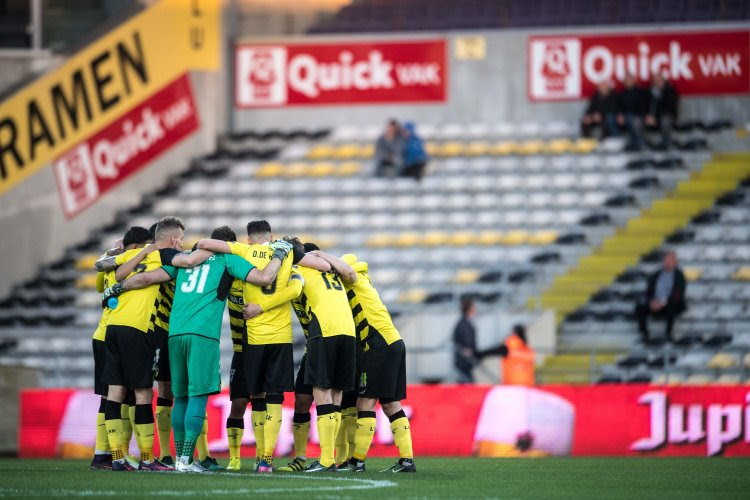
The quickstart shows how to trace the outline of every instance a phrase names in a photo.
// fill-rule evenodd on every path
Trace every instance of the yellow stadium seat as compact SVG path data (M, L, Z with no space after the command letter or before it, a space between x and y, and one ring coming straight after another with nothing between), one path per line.
M514 230L508 232L503 239L503 243L507 245L520 245L524 244L528 241L529 237L529 232L522 230Z
M574 150L575 145L572 141L566 138L560 139L552 139L546 144L545 151L551 154L561 154L568 153Z
M450 234L447 240L446 244L452 246L465 246L471 243L476 236L474 233L466 231L461 231Z
M595 139L579 138L573 146L573 151L580 154L587 154L593 152L598 146L598 141Z
M303 177L309 175L310 168L310 164L303 162L294 162L287 165L284 169L282 173L283 176L292 178Z
M83 256L82 256L76 261L75 265L75 269L88 271L93 269L94 263L99 259L99 255L93 254L88 254Z
M398 300L401 303L419 303L423 302L427 295L426 291L422 289L416 289L406 290L399 295Z
M334 157L341 159L349 159L354 158L359 156L360 152L360 148L358 144L352 143L346 143L340 145L334 152Z
M421 240L421 234L414 232L404 232L399 235L394 239L393 244L394 246L403 247L409 247L414 246L419 244Z
M514 141L500 141L491 146L489 152L495 155L509 155L514 154L518 152L519 145Z
M685 384L690 385L709 385L713 380L704 374L692 374L685 380Z
M519 145L518 150L518 154L531 155L538 154L544 151L545 145L542 141L533 139L524 141Z
M740 362L738 354L723 352L719 352L712 357L707 363L707 367L713 369L722 369L733 368L739 366Z
M96 289L96 272L93 273L88 273L83 275L76 279L75 287L81 289Z
M476 282L479 278L481 273L475 269L460 269L457 273L454 279L455 282L461 284L467 284Z
M424 147L428 155L433 156L438 156L439 154L440 149L440 145L434 142L427 142Z
M378 233L369 237L366 242L366 246L377 248L390 246L394 244L395 238L391 233Z
M316 162L311 166L307 172L309 176L318 177L324 177L332 175L336 171L336 167L333 163L329 162Z
M479 233L476 240L477 244L484 245L498 245L503 243L504 239L504 234L499 231L486 230Z
M464 147L463 143L455 141L450 141L442 144L438 151L438 156L454 157L462 155L464 152Z
M365 159L374 157L375 148L374 144L369 143L360 145L359 153L359 157Z
M447 243L449 237L447 233L437 231L433 231L425 234L422 240L422 244L426 246L438 246L443 245Z
M480 156L488 154L490 147L488 143L484 141L472 141L466 146L465 150L465 154L472 156Z
M691 282L696 281L701 277L703 272L702 269L693 267L687 267L683 269L686 280Z
M556 240L558 235L556 231L550 230L545 231L539 231L531 235L528 240L528 243L534 245L548 245L554 243Z
M361 168L361 163L354 161L350 161L348 162L344 162L340 164L336 172L340 176L349 176L354 175L360 172Z
M716 380L715 384L720 385L739 385L741 382L741 377L737 374L722 374Z
M735 273L733 273L732 277L734 280L745 281L750 281L750 267L747 266L739 268Z
M281 175L285 169L283 164L278 162L268 162L261 165L255 173L256 177L261 177L265 178L270 177L275 177Z
M307 159L314 160L318 159L331 158L334 154L334 148L329 144L318 144L309 150L306 156Z
M750 368L750 353L746 353L743 358L742 363L745 368Z

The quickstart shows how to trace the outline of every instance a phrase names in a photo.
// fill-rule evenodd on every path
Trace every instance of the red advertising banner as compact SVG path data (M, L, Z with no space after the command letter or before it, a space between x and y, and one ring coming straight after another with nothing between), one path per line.
M403 405L410 419L415 454L425 456L592 456L599 455L622 456L750 456L750 388L739 386L687 387L644 386L544 386L536 388L497 386L411 385ZM90 453L94 444L99 398L90 391L60 390L27 390L22 393L19 438L19 454L24 457L74 456L79 452ZM228 450L225 422L230 410L227 393L210 397L208 406L209 448L219 456ZM378 408L377 425L372 452L373 456L397 456L387 417ZM284 402L283 423L276 451L277 455L288 455L292 449L293 394L287 394ZM315 456L319 449L317 433L312 425L308 455ZM244 432L243 442L248 448L245 456L250 456L254 445L252 432ZM245 429L252 429L248 408Z
M93 203L101 196L163 152L199 128L199 120L187 72L91 137L66 152L54 161L54 170L64 212L69 219Z
M238 108L268 107L281 107L291 105L362 104L409 102L444 102L446 98L448 77L445 40L347 42L304 44L264 45L246 44L238 45L235 50L235 103Z
M642 82L649 81L653 73L661 73L674 84L681 95L712 95L750 93L750 31L702 31L698 32L650 33L632 33L617 35L570 35L530 37L528 41L527 56L528 77L526 82L530 101L552 101L584 98L592 95L598 83L604 80L621 82L629 72Z

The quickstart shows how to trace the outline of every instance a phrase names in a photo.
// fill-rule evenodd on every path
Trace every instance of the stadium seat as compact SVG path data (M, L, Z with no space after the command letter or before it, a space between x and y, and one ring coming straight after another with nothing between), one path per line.
M740 365L739 355L735 353L721 352L716 354L709 360L707 364L707 368L716 369L725 369L737 367Z
M480 272L475 269L460 269L456 274L454 281L460 284L467 284L477 282L480 276Z
M94 263L98 260L100 256L96 254L86 254L78 258L75 263L75 269L83 271L91 271L94 267Z
M96 286L96 273L88 273L82 275L76 279L75 284L75 288L90 290L94 290Z

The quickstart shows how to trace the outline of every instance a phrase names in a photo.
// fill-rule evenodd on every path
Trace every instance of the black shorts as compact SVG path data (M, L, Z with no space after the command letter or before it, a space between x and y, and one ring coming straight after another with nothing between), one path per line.
M230 391L230 400L241 399L249 399L249 392L246 387L246 380L244 367L243 352L233 352L232 362L231 363L229 383Z
M244 344L243 349L243 366L245 374L246 388L249 395L256 395L260 393L282 393L292 391L294 387L294 375L293 352L292 343L287 344L270 344L260 345Z
M168 337L168 331L158 327L156 327L154 332L156 343L156 353L158 357L154 377L156 381L167 382L171 382L171 374L169 358Z
M305 384L305 366L307 355L307 353L305 353L302 358L301 363L296 376L294 390L295 394L299 394L308 395L312 396L313 392L312 385Z
M403 340L399 340L389 345L384 342L380 345L370 345L369 350L364 353L362 372L359 381L359 396L366 398L376 398L386 402L406 399L406 373L405 346Z
M106 397L108 393L108 386L104 380L106 357L106 348L105 341L93 339L92 341L94 362L94 393L101 396Z
M338 335L329 337L316 337L308 339L304 383L323 389L336 389L346 391L354 390L356 353L356 339L352 336Z
M158 361L156 357L156 344L153 333L147 333L128 326L114 325L107 326L105 345L106 345L105 374L104 381L109 385L125 386L131 388L151 388L153 384L153 377Z

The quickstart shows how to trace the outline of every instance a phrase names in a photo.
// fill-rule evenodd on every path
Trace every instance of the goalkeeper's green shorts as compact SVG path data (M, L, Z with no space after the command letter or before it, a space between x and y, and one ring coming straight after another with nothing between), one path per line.
M175 397L197 396L215 394L221 392L220 361L220 354L219 341L196 334L169 335L169 357L172 385L172 391Z

